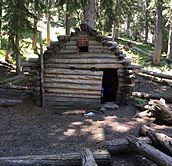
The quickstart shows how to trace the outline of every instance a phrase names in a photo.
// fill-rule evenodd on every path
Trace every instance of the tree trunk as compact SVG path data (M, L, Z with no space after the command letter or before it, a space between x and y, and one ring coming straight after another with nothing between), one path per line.
M168 45L168 49L167 56L168 60L172 61L172 0L171 0L170 5L170 25L169 34Z
M148 8L149 4L149 0L145 0L145 38L144 42L147 43L148 38L149 26L148 18L149 16L149 12Z
M172 158L169 156L163 153L152 146L149 145L140 141L135 137L134 136L130 136L129 138L128 136L128 140L130 144L130 147L144 156L155 163L160 166L171 166L172 160Z
M36 43L37 45L37 21L38 20L34 19L34 28L33 26L34 30L32 38L32 49L35 51L33 52L37 54L38 52L37 47Z
M51 39L50 38L50 33L51 19L51 14L50 10L51 6L51 0L47 0L47 6L48 4L47 11L47 44L49 47Z
M15 42L16 46L17 50L18 50L16 54L16 73L18 76L21 72L21 55L19 49L19 35L16 35L16 44Z
M0 50L2 47L2 18L1 20L2 16L2 0L0 3Z
M71 2L67 1L66 8L66 24L65 22L66 28L65 27L66 31L66 35L70 35L70 18L69 7L69 3Z
M126 29L128 37L130 37L130 28L131 20L131 16L130 13L127 17L127 25Z
M113 22L112 29L112 41L114 41L118 39L118 29L116 24L114 23Z
M161 56L162 44L162 18L163 4L162 0L158 0L156 10L156 24L155 39L155 47L154 51L153 64L156 65L160 65Z
M95 17L96 13L95 8L95 0L89 0L87 4L84 9L84 21L87 25L93 29L95 29Z

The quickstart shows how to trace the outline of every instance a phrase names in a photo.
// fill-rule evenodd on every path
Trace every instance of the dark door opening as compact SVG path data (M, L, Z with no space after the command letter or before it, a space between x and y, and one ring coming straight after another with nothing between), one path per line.
M117 71L119 70L115 69L107 69L103 70L102 88L102 92L101 101L102 104L106 102L116 102L117 91L118 89L118 73Z

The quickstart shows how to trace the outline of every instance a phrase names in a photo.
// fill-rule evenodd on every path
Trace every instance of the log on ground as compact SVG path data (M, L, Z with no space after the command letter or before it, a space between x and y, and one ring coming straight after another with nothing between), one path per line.
M47 155L37 156L39 155L31 156L25 156L7 157L0 157L0 165L17 166L29 166L42 165L55 166L53 165L64 166L77 166L81 165L81 153L67 153L65 154L51 155ZM101 150L93 152L93 157L94 155L95 160L98 164L103 166L105 165L109 165L110 159L110 155L108 151L104 150Z
M143 134L147 136L152 140L153 144L157 145L166 152L170 154L171 156L172 154L172 138L162 133L158 132L157 132L151 128L147 126L143 125L140 129L141 134Z
M117 139L109 141L105 141L104 144L104 148L108 150L109 152L110 150L110 153L114 154L118 154L128 152L126 151L130 151L133 149L130 149L128 140L126 139L128 138L125 138L121 139ZM152 143L150 139L147 137L139 137L138 139L141 141L146 142L144 143L150 144Z
M154 147L143 142L138 140L137 138L133 136L130 136L128 137L129 145L134 151L138 152L144 156L145 157L152 161L158 165L163 166L171 166L172 164L172 157L169 156L155 148Z
M97 163L96 163L92 153L90 149L86 148L84 148L82 152L82 166L98 166Z
M23 102L22 100L18 100L6 99L0 99L0 106L8 107L11 106L15 106Z

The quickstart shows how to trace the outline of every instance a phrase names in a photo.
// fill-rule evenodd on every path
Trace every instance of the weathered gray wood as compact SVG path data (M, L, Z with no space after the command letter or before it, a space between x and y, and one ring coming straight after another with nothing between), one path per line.
M14 106L19 104L23 102L22 100L18 100L6 99L0 99L0 106L6 106L4 107L9 106Z
M79 54L81 53L75 54L58 54L58 53L51 58L52 59L47 59L46 62L48 62L52 61L56 59L70 59L68 58L73 59L79 59L83 60L88 58L90 59L94 59L92 60L97 59L114 59L119 61L118 58L118 57L111 53L109 54L101 53L95 54L97 53L91 53L85 54L87 53Z
M158 100L150 100L148 104L149 104L148 110L150 110L153 114L154 118L155 116L157 120L161 120L170 124L172 124L172 106L169 105L165 103L166 102L162 99Z
M154 131L154 130L147 126L143 125L140 130L142 134L146 135L147 136L151 139L154 144L158 145L163 149L168 152L172 155L172 138L162 133Z
M122 68L124 67L122 63L121 64L119 63L113 63L109 64L45 64L46 69L47 68L51 67L49 68L55 68L68 69L72 68L83 69L90 69L94 68L97 69L101 69L114 68L114 69L118 68Z
M77 94L63 93L64 92L60 93L55 93L47 92L45 95L46 99L48 97L52 97L56 98L61 97L68 97L72 98L87 99L100 99L100 95L99 94L97 95L83 94L79 94L75 93Z
M128 142L127 138L123 138L121 139L117 139L109 141L105 141L104 144L105 149L106 149L112 153L113 154L115 154L126 153L126 152L131 150L129 146L129 142ZM144 143L150 144L152 143L150 139L147 137L139 137L138 139L141 141L146 142Z
M172 103L172 95L168 96L163 95L161 94L162 95L158 94L152 94L141 92L140 92L134 91L136 92L132 92L132 96L139 97L137 98L151 99L158 99L162 98L166 100L166 102Z
M94 85L101 86L101 80L96 81L93 79L82 80L78 79L66 79L52 78L44 78L45 85L48 83L61 83L59 84L63 83L66 84L66 83L70 84L68 83L75 84L77 85L78 84L85 86L83 85Z
M63 166L77 166L81 165L81 153L68 153L64 154L52 155L32 156L25 156L7 157L0 157L0 165L17 166L32 166L41 165L56 166L54 165ZM110 156L109 152L105 150L100 150L102 151L97 151L93 152L93 155L95 159L98 164L103 166L105 165L109 165L110 161Z
M82 152L82 166L98 166L95 161L92 153L90 149L86 148L84 148Z
M138 152L150 160L157 164L161 166L171 166L172 164L172 157L169 156L163 153L152 146L140 141L135 137L133 136L131 136L127 138L130 144L129 145L131 148L137 152Z
M64 89L68 90L67 89L75 90L79 90L94 91L101 91L101 83L98 87L98 85L94 85L80 84L64 83L48 83L46 82L44 86L46 90L47 89L53 88L56 89Z
M47 79L51 78L64 79L68 79L77 80L75 79L82 80L89 80L98 81L102 80L102 75L98 76L88 75L72 75L68 74L70 75L64 74L60 74L56 73L58 74L44 74L44 78Z
M62 89L48 88L45 87L45 92L51 93L49 92L56 93L71 94L75 94L90 95L100 95L101 93L101 91L97 91L99 90L95 91L86 89L84 90L82 90L78 89L80 90L76 89Z
M18 75L10 78L8 78L4 80L0 81L0 84L3 84L16 81L16 80L20 80L24 78L24 75Z
M40 43L40 91L41 101L41 105L44 109L44 101L45 103L44 98L44 65L43 50L42 36L42 32L39 33Z
M172 80L172 76L170 75L159 73L151 71L149 71L142 69L141 72L145 74L151 75L155 77L160 77L161 78L168 79Z
M89 45L98 46L102 44L94 40L89 40ZM73 46L77 45L77 42L75 41L71 41L67 43L66 46L66 47L69 46Z
M67 59L49 59L49 61L45 63L48 64L115 64L122 63L126 62L124 58L124 60L120 60L120 61L114 58L103 58L95 59L97 58L93 59L94 58L90 59L88 58L84 59L80 59L76 57L75 59L69 59L71 58Z
M103 76L103 72L101 71L97 71L83 70L79 70L75 69L77 70L66 69L60 68L62 69L50 67L49 68L45 68L45 71L44 72L48 74L56 74L71 75L78 75L83 76L81 75L86 76Z

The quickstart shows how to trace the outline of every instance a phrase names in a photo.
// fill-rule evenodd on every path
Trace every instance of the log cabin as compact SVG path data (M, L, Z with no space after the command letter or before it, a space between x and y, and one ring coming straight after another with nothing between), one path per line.
M58 41L52 42L45 52L43 56L44 60L43 64L44 68L43 73L43 87L44 107L53 108L91 108L97 108L103 103L110 102L114 102L120 104L126 103L127 100L130 95L132 87L134 86L132 78L132 69L130 59L126 58L120 50L115 42L109 41L109 39L96 31L91 29L86 25L81 24L80 28L76 28L75 32L71 33L71 36L58 36Z

